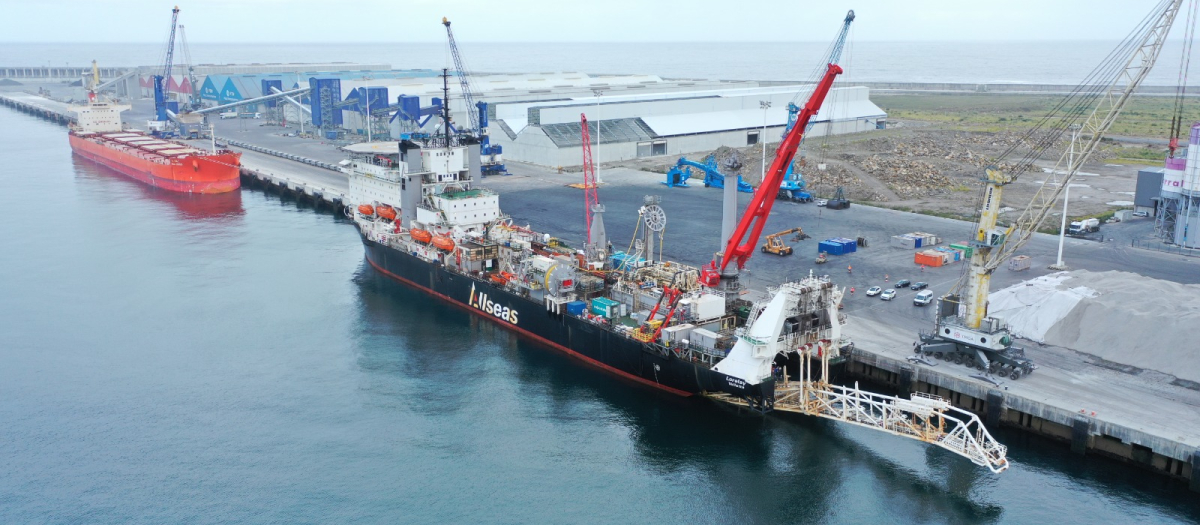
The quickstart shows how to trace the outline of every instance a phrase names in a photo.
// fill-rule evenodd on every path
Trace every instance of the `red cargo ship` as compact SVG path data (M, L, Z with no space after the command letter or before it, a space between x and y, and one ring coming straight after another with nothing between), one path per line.
M120 112L129 108L105 102L94 102L74 109L79 115L78 124L70 131L69 140L74 152L152 186L183 193L222 193L240 188L240 154L227 150L210 152L178 142L155 138L135 130L124 130L120 122Z

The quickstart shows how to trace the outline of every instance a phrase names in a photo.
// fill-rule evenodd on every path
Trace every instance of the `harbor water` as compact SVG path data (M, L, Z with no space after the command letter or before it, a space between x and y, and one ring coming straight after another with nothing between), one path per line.
M1200 500L1181 483L1113 462L1075 456L1063 445L1004 431L998 437L1010 446L1011 470L997 476L937 448L845 425L801 417L741 415L703 399L675 397L610 376L378 276L366 263L355 228L339 215L256 189L200 198L160 192L72 155L62 127L0 107L0 374L0 523L446 523L1185 523L1200 520Z

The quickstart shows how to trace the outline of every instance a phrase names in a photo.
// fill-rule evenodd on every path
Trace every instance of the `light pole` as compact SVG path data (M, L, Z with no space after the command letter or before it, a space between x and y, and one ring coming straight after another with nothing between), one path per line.
M365 107L366 109L364 117L367 134L367 143L371 142L371 116L370 109L369 90L369 86L364 88Z
M1049 268L1056 270L1068 270L1062 258L1065 237L1065 233L1067 228L1067 215L1069 196L1069 180L1074 164L1074 152L1080 126L1075 123L1069 127L1072 133L1071 141L1068 154L1069 158L1067 172L1064 176L1063 210L1060 225L1060 231L1056 263Z
M598 89L592 89L596 99L596 105L597 109L596 114L596 149L594 153L595 184L598 185L602 183L600 172L600 152L601 136L600 102L604 90Z
M767 111L771 106L771 102L768 100L760 100L760 108L763 109L763 124L762 131L758 139L762 146L762 157L760 182L765 180L765 163L766 143Z

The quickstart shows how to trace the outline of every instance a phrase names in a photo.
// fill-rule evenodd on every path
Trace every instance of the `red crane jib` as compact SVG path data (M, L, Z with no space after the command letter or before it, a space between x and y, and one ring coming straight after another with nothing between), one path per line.
M587 244L591 244L591 225L593 217L593 208L598 202L598 195L596 189L596 179L590 144L590 136L587 123L586 115L581 113L583 166L585 201L585 235Z
M711 287L719 284L721 274L732 260L736 258L739 269L743 269L746 262L755 250L763 228L773 206L788 165L792 162L809 121L818 112L830 90L835 77L844 71L840 66L831 63L807 102L798 115L795 124L781 142L771 165L727 244L720 262L714 260L702 269L700 281L705 285Z

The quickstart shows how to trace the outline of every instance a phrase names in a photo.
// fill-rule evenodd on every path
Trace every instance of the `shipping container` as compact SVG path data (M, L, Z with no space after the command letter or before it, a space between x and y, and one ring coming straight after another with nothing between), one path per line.
M702 328L696 328L691 331L689 341L692 345L708 349L714 349L717 347L717 343L720 337L718 333Z
M827 240L825 241L821 241L818 246L820 252L824 252L830 255L842 255L845 253L845 249L843 245L833 240Z
M666 345L671 345L682 344L682 342L689 339L690 335L695 328L693 324L679 324L662 329L661 342Z
M959 243L955 243L949 244L950 248L956 249L962 251L965 257L969 259L973 253L973 248L968 244L964 242Z
M919 252L915 254L914 259L915 264L933 267L939 267L943 265L943 259L941 255L930 254L926 252Z
M1029 256L1021 255L1012 258L1009 262L1009 267L1010 271L1019 271L1028 270L1032 264Z
M566 303L566 308L569 314L576 316L582 316L587 309L587 303L584 301L574 301Z
M900 235L892 236L891 241L891 245L902 248L911 249L916 248L916 238L910 235L904 234L906 235Z
M591 305L591 311L593 314L608 318L618 317L619 311L619 303L611 299L599 297L592 300Z

